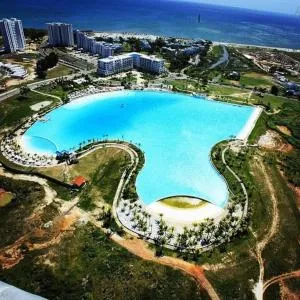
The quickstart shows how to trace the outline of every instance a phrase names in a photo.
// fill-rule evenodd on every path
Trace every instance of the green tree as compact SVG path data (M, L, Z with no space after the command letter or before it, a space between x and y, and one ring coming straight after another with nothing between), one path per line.
M27 86L22 86L20 89L20 95L24 97L27 95L30 90Z
M270 93L277 96L279 92L279 88L275 85L274 84L271 88L270 92L272 92Z

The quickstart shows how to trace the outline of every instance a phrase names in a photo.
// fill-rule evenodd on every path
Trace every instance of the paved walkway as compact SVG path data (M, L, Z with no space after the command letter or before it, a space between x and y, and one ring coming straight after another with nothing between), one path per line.
M223 54L221 58L215 63L208 68L211 70L219 66L220 65L225 63L228 62L229 56L228 52L225 46L226 45L221 45L221 46L223 50Z
M248 208L249 203L248 205L249 200L247 191L244 184L240 178L237 175L228 165L226 162L225 158L225 154L229 148L229 146L227 146L222 152L222 161L226 168L237 180L240 184L241 186L246 200L244 208L244 212L243 213L244 215L247 214Z

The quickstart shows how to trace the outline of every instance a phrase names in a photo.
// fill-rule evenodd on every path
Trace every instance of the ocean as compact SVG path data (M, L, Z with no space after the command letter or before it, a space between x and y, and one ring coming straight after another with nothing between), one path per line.
M106 1L89 0L85 1L73 0L58 1L54 0L0 0L0 17L14 17L21 18L25 27L46 28L45 23L53 21L69 22L73 24L76 29L101 31L122 32L133 32L153 34L165 36L194 38L199 39L207 39L215 41L277 47L300 49L300 16L272 13L204 4L164 0L112 0Z

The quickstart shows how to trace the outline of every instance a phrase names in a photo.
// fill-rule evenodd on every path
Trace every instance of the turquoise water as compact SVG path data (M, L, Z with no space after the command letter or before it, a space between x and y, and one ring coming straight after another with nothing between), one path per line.
M137 144L145 153L145 165L139 174L137 180L137 191L142 201L147 204L163 198L178 195L186 195L205 199L222 207L226 204L228 193L226 183L211 165L210 160L210 151L217 142L239 134L255 109L248 106L240 106L212 101L181 94L147 91L123 91L89 96L83 99L74 101L51 112L44 117L50 121L44 123L39 121L26 131L23 140L25 147L34 152L44 152L53 153L57 150L68 150L72 148L78 148L80 142L90 140L94 138L107 139L119 139Z

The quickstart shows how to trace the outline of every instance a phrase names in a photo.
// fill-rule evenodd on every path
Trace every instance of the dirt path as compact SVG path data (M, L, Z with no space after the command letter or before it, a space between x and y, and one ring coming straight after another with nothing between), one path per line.
M44 187L45 195L43 201L44 204L38 208L39 210L43 209L46 205L48 205L53 202L57 195L55 191L51 188L50 187L45 179L40 178L36 176L25 175L21 174L14 174L6 171L2 168L0 166L0 175L10 178L18 180L30 181L35 182L39 184Z
M278 276L276 276L272 278L265 282L263 286L263 290L266 291L268 287L274 284L287 279L300 277L300 270L299 270L288 273L282 274Z
M128 250L128 251L141 258L147 260L178 269L192 276L196 280L200 287L207 291L208 295L214 300L220 299L216 292L210 283L204 275L204 271L202 267L182 260L177 258L166 256L160 257L156 257L153 251L148 248L146 243L142 240L136 238L129 240L124 239L117 235L113 235L111 238L112 240Z
M263 174L263 180L268 188L270 197L272 202L272 220L271 225L268 231L262 240L257 243L255 251L256 255L259 265L259 280L255 287L254 287L253 291L256 297L256 299L261 300L263 299L264 289L264 260L262 254L263 250L273 237L275 235L279 225L279 221L278 202L276 197L275 190L271 182L264 165L260 158L257 158L255 162L261 170Z
M80 216L80 212L75 208L78 202L78 198L74 198L72 201L64 202L56 198L57 194L48 184L46 180L38 177L20 174L14 174L7 172L2 168L0 168L0 175L17 180L31 181L39 184L44 188L45 194L41 204L37 206L26 220L26 222L36 224L31 230L23 233L23 235L11 244L0 249L0 265L3 269L7 269L11 268L17 264L23 259L26 252L36 249L43 249L60 242L63 233L72 229L74 224ZM61 206L59 210L60 211L59 215L52 220L50 227L45 227L40 221L45 207L53 202L55 200L57 202L61 201ZM44 239L42 242L36 243L31 243L30 240L32 236L37 236ZM27 249L24 253L23 245L26 245Z
M36 93L42 95L53 98L59 101L61 101L61 98L57 96L50 94L41 92L34 89L31 90L31 91Z

